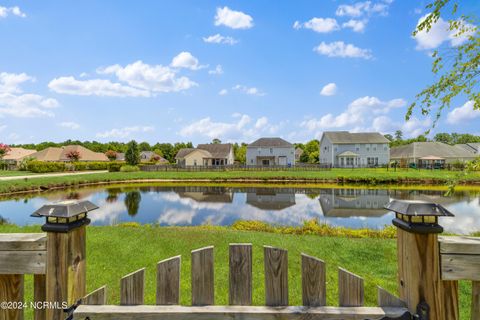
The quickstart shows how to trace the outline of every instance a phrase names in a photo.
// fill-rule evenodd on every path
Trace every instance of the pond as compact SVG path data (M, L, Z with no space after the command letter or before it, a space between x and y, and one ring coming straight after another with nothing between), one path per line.
M480 230L480 190L456 192L453 196L448 197L444 196L444 191L426 190L385 189L333 187L293 188L284 186L276 187L180 186L130 186L93 188L83 188L53 192L48 192L12 199L0 199L0 220L19 225L41 224L41 219L29 217L31 213L46 203L69 199L87 199L101 207L89 214L93 225L113 225L126 222L153 223L167 226L222 225L230 225L238 220L258 220L279 225L299 225L310 219L317 219L330 225L357 228L367 227L377 229L391 224L393 214L382 209L391 199L402 199L419 200L440 203L455 214L456 218L441 218L441 223L449 233L467 234Z

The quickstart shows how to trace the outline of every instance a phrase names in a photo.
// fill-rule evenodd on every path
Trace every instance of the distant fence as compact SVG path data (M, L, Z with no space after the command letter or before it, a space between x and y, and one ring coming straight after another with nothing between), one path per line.
M168 171L179 172L183 171L186 172L217 171L322 171L329 170L332 168L330 164L300 164L302 165L288 166L273 165L267 166L245 165L236 165L202 166L189 166L167 165L140 165L140 170L148 172L157 172L161 171L168 172Z

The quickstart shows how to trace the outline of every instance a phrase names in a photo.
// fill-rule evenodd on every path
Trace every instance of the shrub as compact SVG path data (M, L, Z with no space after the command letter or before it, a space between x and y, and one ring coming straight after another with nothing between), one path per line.
M80 160L81 156L80 152L76 150L71 150L66 153L66 156L70 161L75 162Z
M0 159L4 158L2 157L4 156L10 151L10 147L8 145L1 143L0 144Z
M107 162L74 162L73 165L73 170L76 171L95 170L106 170L110 167L108 167L109 163Z
M27 162L27 170L36 173L61 172L62 172L66 170L66 166L64 162L47 162L35 160Z
M120 172L135 172L140 171L140 170L138 166L126 165L124 165L120 167Z
M108 171L111 172L119 172L121 168L124 164L123 162L112 162L108 163Z
M125 159L127 164L133 166L137 165L140 161L140 153L137 142L133 140L129 142L127 146L127 150L125 154Z
M117 157L117 152L112 150L108 150L105 154L110 161L115 161Z

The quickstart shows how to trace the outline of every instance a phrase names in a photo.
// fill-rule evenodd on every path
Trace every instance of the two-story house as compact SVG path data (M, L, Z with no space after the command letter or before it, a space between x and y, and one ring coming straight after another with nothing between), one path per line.
M325 164L329 164L334 167L374 167L386 165L390 162L390 154L389 141L381 134L377 132L359 133L350 133L346 131L332 131L330 132L324 132L320 141L320 163Z
M284 166L295 166L295 149L294 145L280 138L260 138L247 146L246 161L246 165L265 166L271 166L275 165Z

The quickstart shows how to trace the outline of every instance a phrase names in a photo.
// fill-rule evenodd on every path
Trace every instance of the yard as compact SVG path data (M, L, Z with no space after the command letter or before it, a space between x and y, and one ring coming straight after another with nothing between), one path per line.
M471 184L480 184L480 172L473 172L465 174L461 171L402 169L395 171L382 168L375 169L334 169L327 171L219 171L197 172L174 171L162 172L105 172L90 174L78 174L74 176L52 177L41 176L37 178L0 181L0 193L56 188L60 188L82 184L145 180L187 180L220 182L235 181L240 182L245 181L272 182L291 182L298 181L316 183L360 183L373 185L382 183L397 184L419 183L426 184L446 184L455 179L460 183Z
M146 266L146 293L145 300L147 304L155 304L155 268L157 261L177 255L182 254L181 285L181 304L190 305L190 251L208 245L215 245L215 304L228 304L228 243L253 243L253 304L258 305L264 304L263 254L262 245L270 245L287 249L289 257L289 293L291 305L301 305L300 252L323 259L327 264L327 305L338 305L337 276L337 268L341 266L365 278L365 290L366 305L371 306L376 305L376 285L380 285L395 294L397 285L396 274L396 241L389 239L373 239L369 238L357 239L341 237L323 237L312 235L293 235L233 230L227 227L168 227L127 225L112 227L87 227L87 288L89 292L105 284L107 284L108 304L119 304L119 285L121 276ZM461 319L469 319L471 289L469 283L461 282L460 290L461 312ZM0 229L0 233L13 232L40 232L39 226L22 227L3 225ZM32 301L32 284L31 277L27 277L26 286L26 300Z

